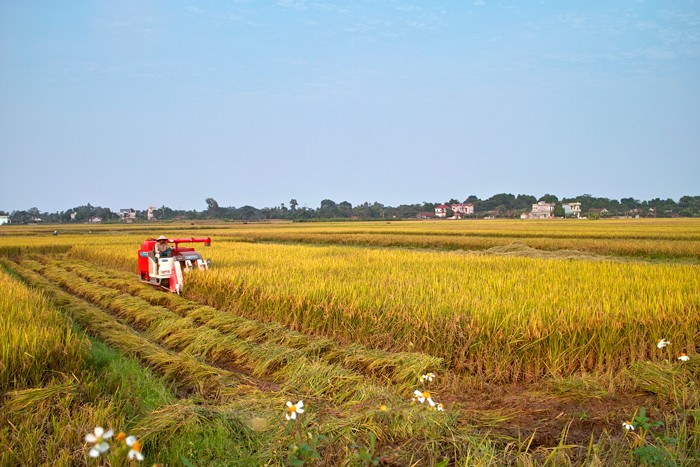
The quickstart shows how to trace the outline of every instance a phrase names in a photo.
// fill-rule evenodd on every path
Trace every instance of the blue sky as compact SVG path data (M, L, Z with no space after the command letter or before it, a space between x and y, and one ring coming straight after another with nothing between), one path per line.
M210 196L224 206L275 206L295 198L301 206L317 207L324 198L355 204L377 201L390 205L490 196L497 193L570 196L586 193L618 199L629 196L644 199L700 195L700 1L362 1L176 1L1 1L0 11L0 209L64 210L88 202L114 209L152 205L201 210Z

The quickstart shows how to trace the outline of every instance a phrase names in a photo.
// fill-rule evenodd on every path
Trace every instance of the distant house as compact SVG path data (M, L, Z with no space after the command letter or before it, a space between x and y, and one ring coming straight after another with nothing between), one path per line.
M607 215L611 212L605 208L590 208L588 211L589 215L596 216L600 216L602 217Z
M418 212L416 216L417 219L431 219L435 217L435 213L433 212L427 211L429 212Z
M147 210L147 220L151 221L156 220L156 218L154 214L154 212L156 209L156 207L154 206L149 206Z
M71 221L75 221L76 219L76 213L74 212L70 212L70 219Z
M570 203L566 203L562 204L566 217L572 217L581 218L581 202L572 202Z
M471 203L460 203L458 204L456 203L451 205L452 210L455 218L460 218L465 215L474 215L474 205Z
M0 225L4 224L8 224L10 222L9 220L9 216L5 215L1 215L3 216L0 216Z
M435 216L435 217L440 218L446 218L447 214L448 206L442 204L440 205L439 205L434 208Z
M533 204L532 209L530 216L531 219L548 219L553 217L553 213L555 208L555 203L549 203L541 201L536 204Z
M88 223L94 224L98 224L102 222L102 219L99 217L91 217L88 221Z
M127 223L132 223L136 218L136 211L132 208L128 209L120 209L119 215L120 219L126 222Z

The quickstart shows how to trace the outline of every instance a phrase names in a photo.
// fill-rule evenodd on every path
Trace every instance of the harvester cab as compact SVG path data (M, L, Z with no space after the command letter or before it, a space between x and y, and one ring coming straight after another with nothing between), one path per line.
M168 239L167 243L175 245L168 252L162 254L156 249L157 239L150 238L144 241L139 249L138 266L139 277L141 281L179 294L182 290L184 281L184 274L194 269L201 270L209 270L210 260L203 259L201 255L192 248L179 246L184 243L203 243L207 247L211 245L211 238L205 238L180 238Z

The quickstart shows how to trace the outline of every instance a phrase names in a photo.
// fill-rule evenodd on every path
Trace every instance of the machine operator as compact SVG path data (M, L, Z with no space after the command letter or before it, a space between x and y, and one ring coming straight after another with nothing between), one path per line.
M168 243L168 238L162 235L157 238L157 242L154 247L153 251L156 258L167 257L172 257L173 253L172 249Z

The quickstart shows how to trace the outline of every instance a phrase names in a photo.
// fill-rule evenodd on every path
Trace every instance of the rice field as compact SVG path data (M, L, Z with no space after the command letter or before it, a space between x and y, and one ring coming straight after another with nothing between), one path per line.
M89 447L80 439L98 424L137 436L150 463L207 465L473 465L638 465L653 456L687 466L700 462L700 261L700 219L636 220L526 222L498 221L346 223L56 226L60 235L50 235L55 227L21 226L0 229L0 260L3 266L1 307L2 423L0 464L42 464L54 455L60 465L90 464ZM211 271L188 273L182 296L168 294L137 282L136 250L145 237L161 235L213 237L212 248L198 248L213 264ZM21 449L23 435L43 440L58 430L67 435L33 457ZM146 381L138 388L149 397L128 393L113 381L133 374ZM111 361L130 362L127 373L93 365L99 353L109 352ZM50 428L46 422L21 427L16 423L25 410L66 426ZM305 411L287 422L287 407L303 399ZM65 399L76 387L86 392L79 401ZM114 442L112 463L127 454ZM625 431L622 421L632 421L638 430ZM76 413L85 403L91 417ZM420 378L434 372L433 382ZM664 338L670 345L656 346Z

